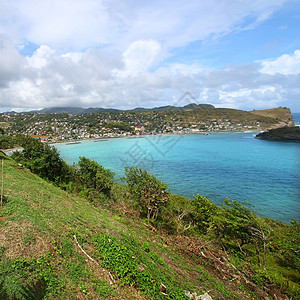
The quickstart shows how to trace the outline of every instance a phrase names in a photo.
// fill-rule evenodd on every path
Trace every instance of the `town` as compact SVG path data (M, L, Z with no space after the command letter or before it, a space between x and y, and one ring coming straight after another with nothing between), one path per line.
M248 112L229 109L212 109L208 110L164 111L137 112L127 111L96 113L73 114L65 113L38 113L34 112L16 113L6 113L0 114L0 126L8 136L14 136L19 134L23 134L38 138L44 142L54 143L88 139L97 139L115 137L164 134L189 134L196 133L209 134L210 132L231 131L259 131L276 122L275 120L267 117L257 116ZM236 112L240 112L238 116Z

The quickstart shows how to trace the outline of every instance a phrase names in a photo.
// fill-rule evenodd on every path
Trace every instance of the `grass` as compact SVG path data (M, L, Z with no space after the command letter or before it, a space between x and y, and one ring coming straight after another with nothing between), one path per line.
M157 232L152 233L143 222L129 212L128 216L117 211L107 210L102 207L95 207L86 200L67 193L38 177L9 159L5 159L4 191L6 202L0 210L0 299L188 299L184 294L185 290L199 294L209 291L213 299L253 299L253 293L246 285L228 284L220 276L219 271L214 270L208 260L187 253L175 245L169 237ZM90 260L79 248L74 239L74 234L84 251L90 255L97 263ZM165 296L161 293L161 284L166 285ZM121 187L116 185L115 189L125 193Z
M287 108L283 107L279 107L279 108L268 109L251 111L252 114L267 117L281 120L285 120L289 118L290 116L290 110Z

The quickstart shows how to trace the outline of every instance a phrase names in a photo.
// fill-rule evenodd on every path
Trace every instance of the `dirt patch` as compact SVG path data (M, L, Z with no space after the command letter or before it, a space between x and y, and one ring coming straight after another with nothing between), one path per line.
M30 222L23 222L19 225L10 222L5 228L1 228L0 235L0 247L4 247L2 248L5 249L4 254L7 258L12 259L21 257L25 257L30 258L39 256L45 254L49 251L50 245L50 241L48 241L46 236L42 237L34 228Z

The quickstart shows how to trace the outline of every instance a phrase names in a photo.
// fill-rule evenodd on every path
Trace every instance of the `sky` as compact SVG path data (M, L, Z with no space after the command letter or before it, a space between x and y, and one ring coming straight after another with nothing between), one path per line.
M182 106L192 102L213 104L214 106L248 110L278 107L288 107L294 112L300 112L300 0L294 0L154 0L0 0L0 111L25 111L50 107L96 107L126 109L171 105Z

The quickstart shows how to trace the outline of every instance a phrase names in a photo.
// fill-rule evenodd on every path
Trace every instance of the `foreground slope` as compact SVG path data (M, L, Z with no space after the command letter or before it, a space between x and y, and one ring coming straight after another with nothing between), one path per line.
M183 291L195 292L199 295L208 291L213 299L267 299L267 293L248 279L230 263L227 254L215 248L208 242L198 239L161 235L153 228L149 229L145 224L133 217L127 217L112 209L96 208L86 200L67 193L46 182L26 169L0 154L0 158L4 158L4 204L0 211L0 299L170 299L188 299Z

